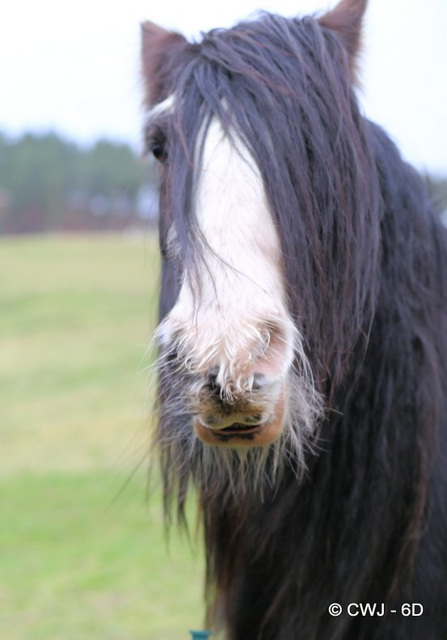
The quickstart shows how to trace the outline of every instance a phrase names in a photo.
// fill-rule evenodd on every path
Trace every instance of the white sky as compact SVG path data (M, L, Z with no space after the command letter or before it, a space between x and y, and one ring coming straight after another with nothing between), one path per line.
M36 131L55 130L73 139L88 143L103 135L139 145L141 114L141 84L139 76L139 23L147 19L180 31L190 37L216 26L230 26L258 9L266 9L290 16L324 9L335 4L335 0L222 0L218 2L198 0L128 0L121 2L110 0L79 0L75 3L58 0L16 0L3 5L0 14L0 129L14 135L29 129ZM370 0L366 21L361 100L369 117L384 126L401 148L406 158L424 170L447 175L447 0Z

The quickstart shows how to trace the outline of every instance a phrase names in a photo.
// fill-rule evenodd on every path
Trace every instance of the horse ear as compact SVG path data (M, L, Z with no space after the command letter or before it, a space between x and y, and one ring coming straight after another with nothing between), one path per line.
M341 0L334 8L319 19L320 25L336 32L349 55L351 68L353 75L355 75L356 57L358 55L361 45L362 23L368 0Z
M181 34L167 30L149 21L141 24L142 36L142 47L141 51L143 80L145 85L145 103L149 106L154 104L165 98L169 89L169 80L176 64L188 45L187 41Z

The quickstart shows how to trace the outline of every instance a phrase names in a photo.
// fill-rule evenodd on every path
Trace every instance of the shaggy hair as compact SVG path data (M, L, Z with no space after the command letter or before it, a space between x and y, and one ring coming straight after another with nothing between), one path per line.
M236 456L228 458L194 440L188 407L182 393L190 375L172 350L162 354L160 373L160 422L158 430L167 511L174 500L182 518L187 490L192 481L198 488L205 531L209 619L224 626L229 640L255 639L272 640L412 640L447 637L445 576L447 572L446 477L447 357L447 238L419 176L403 160L383 131L362 117L352 86L352 52L328 19L288 19L266 13L257 20L205 34L199 44L189 45L173 36L170 56L159 54L160 72L152 71L150 105L175 95L173 109L149 123L149 146L161 140L167 161L162 168L160 237L163 262L160 314L162 319L174 305L184 270L194 278L205 250L195 219L194 196L201 165L200 143L211 119L217 116L230 136L235 131L248 147L261 172L268 201L280 237L290 313L301 336L317 394L323 395L327 408L311 450L284 445L279 454L275 447L250 453L250 469L262 464L272 482L263 483L263 491L240 491L248 467ZM329 616L330 603L385 602L388 611L406 602L421 602L425 609L422 618L403 618L400 613L379 618ZM175 222L178 250L169 249L168 231ZM234 480L225 492L220 480L225 474ZM293 459L298 450L303 460Z

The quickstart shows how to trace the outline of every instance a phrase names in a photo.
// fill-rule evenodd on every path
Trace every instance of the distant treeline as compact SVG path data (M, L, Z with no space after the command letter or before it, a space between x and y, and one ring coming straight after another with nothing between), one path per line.
M156 170L151 164L143 162L129 145L101 140L89 148L85 148L51 133L42 135L28 133L19 138L11 139L0 133L0 233L26 233L52 231L74 231L113 230L145 225L157 218ZM440 209L447 209L447 179L428 178L432 190L441 204Z
M444 214L444 218L445 218L447 222L447 177L441 178L438 177L436 178L428 176L427 180L429 187L429 189L433 196L437 206Z
M155 167L143 162L128 145L105 140L101 140L89 148L84 148L53 133L39 135L28 133L18 138L11 139L0 133L0 233L24 233L60 230L94 230L117 229L140 224L147 224L147 220L156 216L156 182Z

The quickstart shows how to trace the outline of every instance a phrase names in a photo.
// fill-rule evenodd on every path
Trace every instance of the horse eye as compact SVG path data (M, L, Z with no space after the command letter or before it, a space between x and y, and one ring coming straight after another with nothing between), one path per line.
M166 162L167 158L166 143L165 141L161 142L162 141L153 141L149 148L149 150L158 162L162 163Z
M147 132L145 144L147 153L151 153L157 161L162 164L166 162L167 158L167 142L165 134L159 129L154 130L156 131Z

